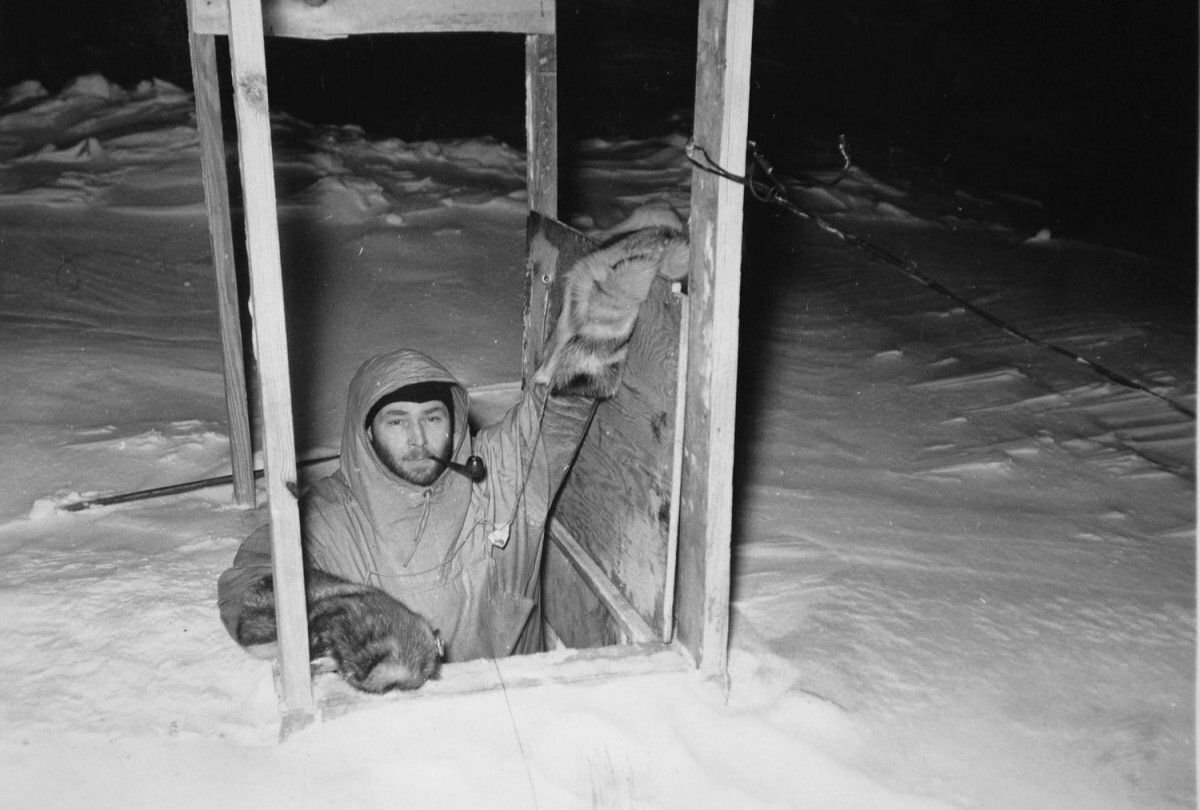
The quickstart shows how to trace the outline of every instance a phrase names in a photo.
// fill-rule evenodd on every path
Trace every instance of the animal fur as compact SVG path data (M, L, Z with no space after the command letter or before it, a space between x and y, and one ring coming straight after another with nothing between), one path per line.
M688 238L675 228L658 226L642 229L616 237L576 262L564 278L562 307L543 362L532 379L535 385L548 385L553 393L586 396L602 399L613 396L618 389L629 342L638 313L656 274L677 280L687 274Z
M310 659L315 662L332 661L332 667L353 687L366 692L381 693L397 689L416 689L437 673L443 648L436 632L425 619L381 590L368 585L352 583L311 568L306 574ZM274 644L277 640L273 579L269 574L248 591L237 629L237 641L243 646L252 649Z

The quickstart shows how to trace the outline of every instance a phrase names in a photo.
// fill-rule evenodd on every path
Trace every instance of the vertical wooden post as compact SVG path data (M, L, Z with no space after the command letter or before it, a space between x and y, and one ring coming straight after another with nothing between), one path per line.
M557 218L558 179L557 130L557 64L556 37L552 35L526 35L526 118L527 140L527 184L529 209L550 218Z
M725 679L727 664L734 428L738 355L738 321L744 187L697 169L693 172L690 223L691 244L685 436L677 586L677 634L681 643L693 653L704 675ZM706 149L711 157L734 174L744 174L749 97L749 78L754 0L700 0L694 135L696 144Z
M222 343L225 392L228 418L234 495L237 503L254 507L255 489L248 399L243 356L236 272L233 250L230 203L223 137L218 73L214 36L195 33L193 22L195 0L188 0L189 41L203 182L216 280L219 318Z
M280 658L279 667L285 724L301 722L315 713L309 667L307 620L297 498L294 435L271 140L261 4L259 0L230 0L230 45L249 261L255 346L262 403L264 466L271 528L273 570Z
M663 623L660 629L662 642L668 643L674 638L675 630L676 600L682 483L682 474L686 418L688 358L689 310L685 304L680 310L679 352L676 373L676 394L672 454L671 503L675 505L669 516L667 558L665 568L667 575L663 598ZM682 295L679 283L672 284L672 296Z

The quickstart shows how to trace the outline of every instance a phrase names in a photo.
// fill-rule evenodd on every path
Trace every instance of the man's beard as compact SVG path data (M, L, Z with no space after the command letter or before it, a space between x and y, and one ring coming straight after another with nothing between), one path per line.
M413 457L398 457L372 439L372 445L380 461L395 475L408 483L422 487L431 486L440 476L446 467L429 459L428 455ZM444 461L450 458L450 442L447 441L441 452L434 455Z

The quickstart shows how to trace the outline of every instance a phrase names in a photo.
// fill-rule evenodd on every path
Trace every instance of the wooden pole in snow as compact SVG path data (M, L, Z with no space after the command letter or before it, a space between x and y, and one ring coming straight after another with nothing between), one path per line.
M261 8L259 0L231 0L230 5L230 46L249 262L255 345L262 404L264 465L271 529L273 571L279 648L279 676L286 724L315 714L309 666L307 620L296 486L296 467L275 187Z
M195 0L188 0L189 40L198 132L200 142L202 175L216 278L219 318L222 342L224 378L229 429L232 476L236 503L254 507L255 489L248 398L242 350L242 342L236 273L233 250L230 203L223 137L218 73L214 36L195 33L193 23Z
M725 679L727 664L734 428L738 358L738 321L744 188L739 184L699 170L693 170L690 223L689 327L686 386L684 461L682 472L677 588L677 634L681 643L693 653L704 675ZM700 0L694 138L720 164L735 174L744 174L749 100L749 78L754 0Z

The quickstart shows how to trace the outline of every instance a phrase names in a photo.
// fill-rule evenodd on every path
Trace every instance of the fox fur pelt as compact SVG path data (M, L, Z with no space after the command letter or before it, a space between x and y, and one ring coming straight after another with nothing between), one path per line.
M613 396L618 390L629 342L640 307L646 298L656 274L675 280L685 277L688 269L688 239L680 227L660 226L644 228L615 237L579 260L568 270L563 282L562 306L552 337L548 340L543 362L533 376L534 385L547 385L553 393L603 399Z
M327 661L352 686L365 692L380 693L398 689L416 689L438 672L442 650L441 640L429 622L383 591L368 585L352 583L314 569L308 569L306 575L310 659L318 664ZM277 642L273 578L268 574L248 590L236 634L238 643L244 647L261 649Z

